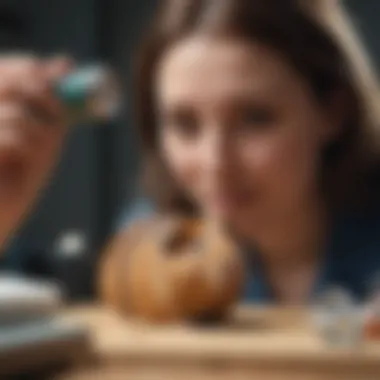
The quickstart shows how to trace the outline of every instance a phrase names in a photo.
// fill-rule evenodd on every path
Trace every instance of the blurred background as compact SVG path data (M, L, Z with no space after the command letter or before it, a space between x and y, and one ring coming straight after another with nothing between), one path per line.
M42 55L65 54L70 55L80 63L104 61L112 64L122 78L125 100L122 115L112 124L90 128L77 128L70 135L62 161L48 190L32 215L15 238L9 249L23 255L35 251L46 259L47 264L46 275L54 277L63 283L74 300L91 297L94 292L93 279L101 248L116 226L118 220L126 209L131 206L138 195L139 154L133 128L132 113L128 106L128 94L132 72L134 52L147 20L160 0L0 0L0 45L5 53L10 49L34 51ZM346 3L378 68L380 68L380 0L350 0Z

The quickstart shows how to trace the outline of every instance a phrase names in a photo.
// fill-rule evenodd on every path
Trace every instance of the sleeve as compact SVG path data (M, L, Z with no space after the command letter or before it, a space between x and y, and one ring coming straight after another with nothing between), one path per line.
M154 208L152 203L148 200L144 198L138 199L134 201L127 207L123 210L116 224L116 231L119 231L127 227L132 223L137 220L147 217L151 216L154 212Z

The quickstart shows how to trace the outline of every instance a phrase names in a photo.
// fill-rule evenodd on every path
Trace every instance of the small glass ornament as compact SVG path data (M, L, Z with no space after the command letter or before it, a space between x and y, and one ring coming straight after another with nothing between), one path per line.
M341 287L333 287L324 292L316 301L313 310L313 320L318 332L324 341L331 346L345 348L354 348L362 341L363 333L363 310L361 306L355 303L350 293Z
M371 282L370 285L369 296L366 304L365 323L365 335L367 339L374 340L380 340L380 274L377 274Z
M113 74L112 70L104 65L98 64L91 65L80 67L71 72L55 83L54 88L55 93L65 106L67 111L68 121L71 124L99 121L108 121L116 117L120 110L121 96L116 77Z

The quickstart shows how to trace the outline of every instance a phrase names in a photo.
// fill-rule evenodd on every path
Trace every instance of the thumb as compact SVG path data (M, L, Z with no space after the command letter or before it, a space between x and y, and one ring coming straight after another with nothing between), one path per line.
M72 71L75 65L73 60L68 57L64 56L60 56L52 58L46 62L46 74L48 78L52 80L56 80Z

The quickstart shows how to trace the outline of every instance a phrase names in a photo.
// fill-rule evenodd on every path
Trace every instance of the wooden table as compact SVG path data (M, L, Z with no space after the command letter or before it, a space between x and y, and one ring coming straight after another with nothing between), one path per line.
M239 380L248 379L279 380L340 380L380 380L380 344L366 343L354 351L328 348L320 340L312 330L306 312L300 310L238 308L231 323L224 327L206 328L192 328L184 326L152 327L125 321L109 310L94 307L75 310L64 316L67 320L85 324L90 330L92 341L92 363L56 378L62 380L73 380L164 379L216 379L220 380L229 379Z

